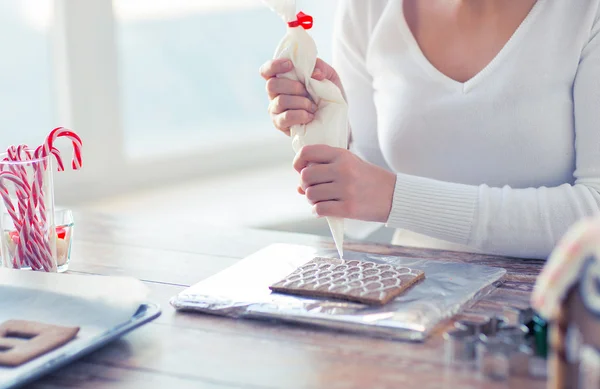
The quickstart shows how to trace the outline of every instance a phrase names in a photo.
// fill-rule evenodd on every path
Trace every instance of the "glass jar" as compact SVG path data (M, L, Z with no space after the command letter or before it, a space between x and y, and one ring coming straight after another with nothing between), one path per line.
M54 219L54 193L52 171L52 156L30 159L32 154L25 150L19 150L19 156L4 154L0 154L0 216L0 229L2 233L0 239L3 266L15 269L29 269L39 271L58 272L56 249L56 231Z

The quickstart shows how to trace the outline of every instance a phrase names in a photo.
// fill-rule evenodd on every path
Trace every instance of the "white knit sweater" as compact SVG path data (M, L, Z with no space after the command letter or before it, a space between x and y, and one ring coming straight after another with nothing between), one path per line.
M460 83L444 75L427 61L406 24L401 0L340 0L335 36L334 65L340 75L348 97L353 138L352 150L366 160L397 173L397 182L388 226L414 232L479 251L519 257L546 257L568 227L579 218L598 212L600 202L600 0L539 0L509 41L489 65L469 81Z

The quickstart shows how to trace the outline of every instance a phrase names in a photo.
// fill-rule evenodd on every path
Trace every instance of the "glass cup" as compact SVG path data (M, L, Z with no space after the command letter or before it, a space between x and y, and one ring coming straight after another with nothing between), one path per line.
M56 232L57 238L56 242L57 264L57 269L59 273L67 271L68 269L71 257L71 252L75 226L72 211L68 209L56 210L55 216Z
M56 245L57 241L56 234L54 204L54 192L52 176L52 156L35 159L26 159L32 155L26 151L20 150L20 156L24 161L13 161L15 155L0 154L0 220L0 241L2 256L2 266L16 269L26 269L50 272L58 272Z

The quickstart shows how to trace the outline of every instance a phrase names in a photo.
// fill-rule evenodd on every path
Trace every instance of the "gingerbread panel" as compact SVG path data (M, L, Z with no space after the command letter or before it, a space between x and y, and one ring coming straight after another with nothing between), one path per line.
M396 267L389 264L381 264L369 261L347 260L317 257L297 269L284 279L269 287L273 291L283 293L316 297L328 297L358 302L371 305L384 305L402 293L418 281L424 279L425 275L423 271L406 267Z
M59 347L73 339L79 331L79 327L67 327L52 325L36 322L20 320L10 320L0 324L0 366L15 367L23 364Z

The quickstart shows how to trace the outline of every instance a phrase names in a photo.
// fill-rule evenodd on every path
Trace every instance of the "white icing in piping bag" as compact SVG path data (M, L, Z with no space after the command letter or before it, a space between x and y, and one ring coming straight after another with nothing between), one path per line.
M297 153L304 145L322 144L342 148L347 148L348 142L348 109L347 104L339 88L329 80L318 81L310 77L314 70L317 57L317 50L315 42L306 30L312 26L312 18L303 14L296 14L296 5L294 0L262 0L286 22L287 26L286 34L277 47L274 58L289 58L294 65L293 70L280 76L304 83L308 92L318 108L312 121L305 125L297 125L291 127L292 147ZM344 224L344 219L329 217L327 219L340 258L343 258Z

